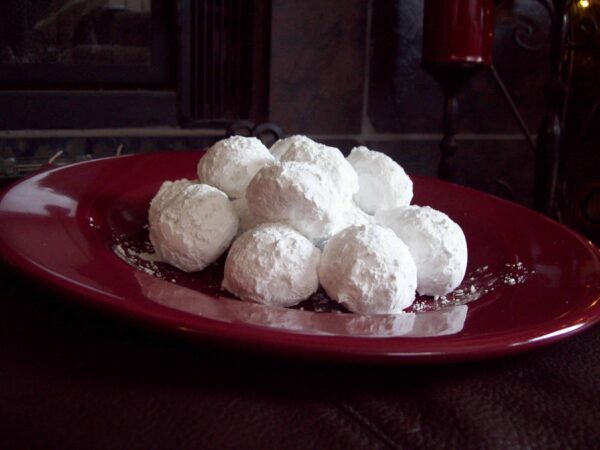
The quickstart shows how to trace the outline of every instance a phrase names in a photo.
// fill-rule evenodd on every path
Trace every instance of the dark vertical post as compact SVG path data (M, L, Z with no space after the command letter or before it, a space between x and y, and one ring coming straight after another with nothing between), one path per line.
M456 166L454 159L457 147L455 136L458 129L458 101L455 93L445 92L445 101L443 117L443 131L444 135L440 144L441 153L441 157L438 170L438 177L441 179L451 181L456 179Z
M177 2L177 28L179 49L178 60L178 78L177 85L179 122L183 125L187 124L191 120L192 112L191 97L192 99L192 84L191 75L192 71L191 66L192 62L191 37L191 19L192 13L190 0L181 0Z
M539 129L535 157L534 198L534 205L537 210L551 216L555 215L556 199L556 192L561 156L562 126L561 120L565 106L566 88L562 75L568 24L568 0L554 0L554 15L552 20L550 48L550 77L545 88L545 94L546 112Z
M443 180L456 181L456 167L454 159L457 150L456 135L458 128L458 94L466 82L476 73L492 63L493 32L493 0L426 0L424 6L423 44L422 67L436 80L443 90L445 98L443 120L443 128L444 136L440 144L441 154L438 171L438 176Z

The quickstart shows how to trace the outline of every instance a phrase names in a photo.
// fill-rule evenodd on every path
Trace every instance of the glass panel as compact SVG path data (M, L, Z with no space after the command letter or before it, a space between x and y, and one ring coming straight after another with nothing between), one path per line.
M23 64L32 63L55 64L109 65L149 65L151 60L151 0L1 0L0 5L0 63Z

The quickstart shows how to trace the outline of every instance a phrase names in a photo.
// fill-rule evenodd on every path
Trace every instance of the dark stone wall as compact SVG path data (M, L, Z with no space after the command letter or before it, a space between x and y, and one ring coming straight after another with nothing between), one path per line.
M269 99L269 120L276 122L289 133L357 133L361 131L366 58L366 45L367 3L363 0L333 0L327 1L311 0L303 1L273 0L272 6L270 92Z
M383 0L373 2L371 33L371 49L368 109L370 122L377 133L436 133L441 131L441 107L443 99L441 91L431 77L420 68L421 56L423 5L422 0L405 0L400 2Z

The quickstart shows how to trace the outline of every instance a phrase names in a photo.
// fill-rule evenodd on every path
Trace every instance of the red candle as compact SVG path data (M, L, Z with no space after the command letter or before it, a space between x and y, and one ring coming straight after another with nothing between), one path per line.
M423 64L478 64L489 65L492 61L493 33L493 0L425 0L423 38Z

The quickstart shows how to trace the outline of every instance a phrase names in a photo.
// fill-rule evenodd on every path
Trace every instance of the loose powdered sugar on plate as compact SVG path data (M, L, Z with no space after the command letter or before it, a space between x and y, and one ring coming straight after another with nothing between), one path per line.
M493 271L486 265L478 268L469 273L467 273L461 285L452 292L444 296L434 297L421 296L417 298L411 307L407 311L417 312L434 311L445 307L452 306L463 305L474 301L495 290L502 285L507 285L512 286L518 284L523 284L535 271L526 267L522 262L516 262L514 263L507 263L499 270Z
M112 249L113 251L119 258L143 272L161 279L166 279L166 277L157 265L155 261L157 262L156 255L153 251L151 244L147 241L147 252L137 247L134 241L127 240L121 237L116 239ZM177 281L174 279L169 281Z
M177 284L184 287L198 290L210 295L231 297L231 295L220 287L223 276L224 257L201 272L193 273L186 273L156 260L152 245L149 241L147 228L134 235L128 236L114 236L112 250L122 260L141 271L165 281ZM417 296L415 302L405 311L414 313L436 311L444 308L467 304L480 299L502 286L513 286L525 283L535 271L527 267L521 262L508 263L492 270L487 264L468 273L459 287L449 294L440 297L422 296ZM348 313L345 307L330 299L321 288L307 300L291 308L296 309L318 312Z

